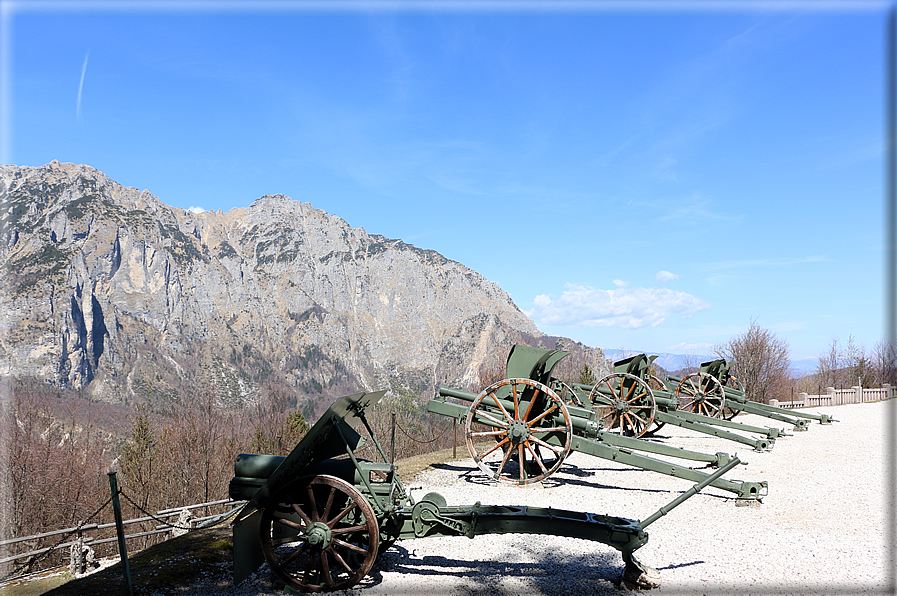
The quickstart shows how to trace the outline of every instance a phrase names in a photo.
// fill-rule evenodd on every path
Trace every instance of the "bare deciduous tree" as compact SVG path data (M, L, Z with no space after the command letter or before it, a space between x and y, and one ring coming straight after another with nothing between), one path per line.
M771 398L780 396L778 390L784 387L789 367L789 348L787 342L779 338L772 332L759 326L756 321L752 321L748 330L743 334L730 339L727 343L715 346L714 351L717 355L734 364L731 372L743 383L747 398L753 401L765 403Z
M877 383L880 384L888 383L892 385L897 385L897 343L890 343L885 340L881 340L876 344L871 357Z

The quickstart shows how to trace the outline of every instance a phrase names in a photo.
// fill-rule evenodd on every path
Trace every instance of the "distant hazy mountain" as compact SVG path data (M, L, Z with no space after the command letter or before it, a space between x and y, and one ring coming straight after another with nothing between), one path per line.
M656 364L665 370L671 372L691 366L698 366L702 363L718 358L712 355L705 355L660 353L655 361ZM799 377L816 371L818 360L814 358L806 358L790 361L790 372L795 376ZM616 361L641 352L634 350L604 349L606 357ZM643 352L652 355L656 354L651 352Z

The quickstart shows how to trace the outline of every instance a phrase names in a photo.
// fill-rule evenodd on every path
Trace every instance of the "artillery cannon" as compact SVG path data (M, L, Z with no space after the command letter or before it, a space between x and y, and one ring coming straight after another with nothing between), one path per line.
M249 501L238 514L233 524L234 584L242 582L265 561L286 587L285 593L329 591L350 588L365 578L378 556L398 540L435 536L474 536L497 533L548 534L580 538L602 543L619 550L625 564L622 581L632 587L655 587L660 584L658 573L637 561L633 552L649 541L645 528L741 462L735 458L643 521L574 511L521 506L449 506L441 495L432 492L415 501L398 478L397 466L389 460L367 421L365 412L380 400L386 391L350 395L337 399L287 456L240 454L235 461L235 476L228 487L231 498ZM382 462L366 461L355 454L368 440L354 429L361 422Z
M581 452L636 467L701 483L710 476L706 472L637 453L641 452L706 463L710 466L724 466L732 459L723 451L712 455L605 431L592 408L568 404L550 387L552 370L568 352L515 345L509 353L506 370L507 379L491 385L478 394L442 386L435 397L428 402L427 411L450 417L465 425L467 448L473 460L486 475L496 480L523 485L541 481L557 471L571 451ZM710 486L737 494L736 504L741 505L759 501L768 491L767 482L728 481L714 474ZM448 402L446 398L462 399L470 405Z
M629 436L639 437L652 435L667 423L750 446L756 451L766 451L772 449L776 438L784 434L780 429L736 423L726 419L708 416L709 410L696 410L695 392L683 391L683 395L662 380L649 373L649 367L654 358L642 353L616 362L613 373L603 378L594 385L575 383L569 386L556 380L551 381L555 387L559 384L579 402L584 400L591 404L606 430ZM762 435L761 439L745 436L718 427Z
M830 424L835 420L828 414L814 414L802 411L782 408L748 400L740 383L730 372L730 366L723 358L701 364L700 371L681 379L671 377L670 381L676 385L677 396L680 394L688 396L682 407L689 410L704 410L712 417L730 420L742 411L793 425L795 431L806 431L810 420L815 420L824 425Z

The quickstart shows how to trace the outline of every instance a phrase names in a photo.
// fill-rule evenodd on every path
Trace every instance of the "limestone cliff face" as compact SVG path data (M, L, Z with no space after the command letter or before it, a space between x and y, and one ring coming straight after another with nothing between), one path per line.
M2 319L0 329L0 375L35 375L64 386L87 387L96 398L114 401L156 392L177 400L185 379L211 386L224 401L245 399L260 383L277 378L316 400L354 390L405 386L422 391L441 383L476 385L481 363L503 357L512 343L552 344L495 283L437 253L352 228L344 220L282 195L266 195L245 208L196 214L165 205L148 192L120 186L92 167L54 162L41 167L0 166L0 261L4 266ZM597 371L605 366L602 352L577 345Z

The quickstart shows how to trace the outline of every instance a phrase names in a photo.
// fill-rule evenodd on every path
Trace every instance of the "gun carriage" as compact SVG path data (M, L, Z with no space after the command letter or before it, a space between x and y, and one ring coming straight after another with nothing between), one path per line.
M684 408L693 411L704 410L709 416L730 420L741 411L794 425L794 430L803 431L807 429L810 420L815 420L824 425L830 424L835 420L828 414L815 414L798 410L788 409L748 400L741 384L730 372L731 365L722 358L701 364L700 371L681 379L671 377L670 381L677 385L676 392L687 397L683 404Z
M365 413L381 399L385 392L361 393L337 399L287 456L241 454L235 460L235 476L228 485L231 498L249 500L233 522L235 584L243 581L265 561L286 587L285 593L329 591L350 588L365 578L378 556L398 540L436 536L474 536L498 533L548 534L580 538L602 543L619 550L625 564L622 581L631 586L652 587L659 585L659 574L637 561L633 553L649 541L645 528L741 462L736 457L642 521L575 511L524 506L448 505L441 495L432 492L415 501L399 479L396 465L388 458L367 421ZM361 423L374 445L379 462L362 459L356 453L368 440L354 429Z
M614 373L603 378L594 385L575 383L569 386L553 379L554 386L562 385L576 401L590 403L607 431L634 437L651 436L667 423L750 446L756 451L766 451L772 449L776 438L784 435L780 429L743 424L711 415L710 405L717 402L706 401L698 404L691 383L674 388L659 378L649 373L649 367L655 357L640 354L615 362ZM737 434L732 430L763 435L759 438Z
M611 432L601 428L601 422L591 407L568 404L550 387L552 370L568 352L515 345L508 356L506 371L508 378L488 387L478 394L447 387L440 387L436 396L428 402L427 411L453 418L464 425L468 450L475 463L488 476L496 480L523 485L541 481L556 472L570 452L576 451L628 465L700 483L712 474L649 456L644 453L701 462L709 466L725 466L732 458L726 453L707 454ZM768 491L767 482L749 482L725 479L714 474L710 485L736 494L736 504L741 505L759 501ZM469 405L450 402L446 398L461 399Z

